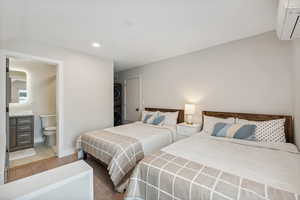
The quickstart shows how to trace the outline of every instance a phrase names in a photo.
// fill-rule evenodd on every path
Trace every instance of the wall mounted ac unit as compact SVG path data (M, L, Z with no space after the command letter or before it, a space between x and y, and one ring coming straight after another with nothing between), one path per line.
M279 3L278 12L277 27L276 29L279 39L284 40L291 40L296 38L300 38L300 0L280 0Z

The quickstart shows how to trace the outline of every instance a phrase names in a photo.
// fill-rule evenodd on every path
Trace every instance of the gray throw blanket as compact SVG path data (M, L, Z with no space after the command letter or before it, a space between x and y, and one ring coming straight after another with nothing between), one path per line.
M194 162L183 158L172 155L162 151L151 155L142 160L135 169L131 177L125 200L194 200L198 199L205 200L300 200L300 195L287 191L282 190L256 181L247 179L242 177Z
M124 179L128 174L144 156L143 148L141 143L137 139L117 134L102 130L86 133L80 136L77 141L77 147L90 154L104 163L108 165L108 171L115 188L119 191L118 187L124 182Z

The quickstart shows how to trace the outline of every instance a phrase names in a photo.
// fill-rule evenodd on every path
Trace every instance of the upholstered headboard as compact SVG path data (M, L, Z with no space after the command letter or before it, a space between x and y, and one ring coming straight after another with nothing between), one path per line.
M227 118L231 117L249 120L252 121L265 121L270 120L286 118L285 125L285 131L286 141L290 143L294 143L294 139L293 122L293 117L291 116L281 115L277 115L259 114L239 113L223 112L207 111L203 111L202 113L203 115L221 118Z
M184 110L178 109L174 109L158 108L145 108L146 111L150 111L155 112L155 111L166 112L177 112L177 111L179 112L178 116L177 123L180 123L184 122Z

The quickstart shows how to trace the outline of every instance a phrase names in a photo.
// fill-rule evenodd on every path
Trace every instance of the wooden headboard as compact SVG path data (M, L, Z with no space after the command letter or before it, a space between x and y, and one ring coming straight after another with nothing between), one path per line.
M145 108L146 111L157 112L155 111L166 112L177 112L177 111L179 112L178 116L177 123L181 123L184 122L184 110L177 109L173 109L159 108Z
M277 115L257 114L239 113L221 112L207 111L203 111L202 114L202 118L204 115L209 116L221 118L227 118L231 117L249 120L254 121L265 121L270 120L286 118L285 125L285 133L286 139L288 143L294 143L293 121L293 116Z

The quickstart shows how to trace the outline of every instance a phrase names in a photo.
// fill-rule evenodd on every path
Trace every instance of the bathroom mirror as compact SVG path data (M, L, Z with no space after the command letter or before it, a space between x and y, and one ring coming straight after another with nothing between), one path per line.
M9 76L11 81L11 103L17 103L22 104L27 103L28 99L27 80L27 76L26 72L14 70L12 70L9 72Z

